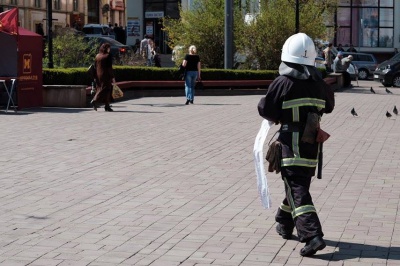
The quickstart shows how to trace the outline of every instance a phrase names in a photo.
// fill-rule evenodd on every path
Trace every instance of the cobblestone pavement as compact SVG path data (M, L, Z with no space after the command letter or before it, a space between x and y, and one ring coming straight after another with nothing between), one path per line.
M277 174L268 175L273 208L263 210L257 194L252 149L261 121L256 108L260 96L197 96L193 105L184 106L184 97L164 97L144 98L114 103L114 113L105 110L48 108L25 110L18 113L0 111L0 124L2 140L2 155L0 159L0 265L77 265L150 265L155 266L184 265L241 265L245 266L286 265L400 265L400 220L399 216L400 188L400 117L386 118L385 113L397 105L400 109L400 88L389 88L394 94L388 94L375 81L363 81L358 87L336 93L336 108L332 114L324 116L322 126L331 136L324 148L324 170L322 180L312 179L311 192L323 226L327 247L312 258L302 258L298 251L305 245L295 240L284 240L276 234L274 216L283 196L283 183ZM349 111L354 107L359 116L354 118ZM373 85L376 95L369 91Z

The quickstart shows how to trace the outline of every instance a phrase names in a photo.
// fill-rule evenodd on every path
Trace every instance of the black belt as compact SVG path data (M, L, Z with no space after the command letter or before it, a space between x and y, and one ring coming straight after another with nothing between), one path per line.
M300 132L304 130L304 124L299 122L295 122L291 123L285 123L281 125L280 132Z

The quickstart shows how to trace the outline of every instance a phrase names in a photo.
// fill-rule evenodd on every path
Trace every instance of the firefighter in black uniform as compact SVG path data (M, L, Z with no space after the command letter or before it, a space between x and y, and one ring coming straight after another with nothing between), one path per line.
M300 242L307 244L300 251L301 256L311 256L326 247L320 222L309 191L311 179L315 174L320 148L320 143L314 141L319 127L319 120L323 113L329 113L333 111L334 105L334 95L332 90L323 80L319 72L314 66L315 59L317 55L313 40L304 33L298 33L288 38L283 46L279 71L280 75L271 84L265 97L261 99L258 105L259 114L264 118L281 125L278 141L281 150L279 159L281 175L285 185L286 196L277 212L275 219L278 224L275 230L285 239L291 239L294 227L296 227ZM309 123L313 118L318 121L315 131L315 135L310 137Z

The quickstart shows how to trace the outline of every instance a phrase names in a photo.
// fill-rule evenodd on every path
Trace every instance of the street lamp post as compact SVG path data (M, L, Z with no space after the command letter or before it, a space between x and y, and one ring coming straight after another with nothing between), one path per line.
M225 0L225 28L224 49L225 50L224 57L224 68L227 69L232 69L233 65L233 0Z
M52 20L53 22L52 15L52 0L47 0L47 32L48 50L48 68L53 68L53 53L52 30Z

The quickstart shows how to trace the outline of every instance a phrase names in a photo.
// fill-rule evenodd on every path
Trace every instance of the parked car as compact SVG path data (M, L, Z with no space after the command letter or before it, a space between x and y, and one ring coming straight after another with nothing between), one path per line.
M88 37L108 37L114 39L115 39L115 35L113 34L112 33L108 25L102 24L87 24L83 26L82 32Z
M104 43L109 43L111 47L110 52L112 55L114 59L119 59L124 55L131 55L133 54L133 50L131 46L127 45L125 45L111 38L107 37L86 37L88 36L84 37L84 40L92 44L92 45L96 45L99 46Z
M368 79L369 76L372 76L378 64L376 59L374 55L366 53L343 52L343 57L348 57L346 56L352 55L353 57L352 63L357 67L358 71L358 79L363 80Z
M348 74L349 73L352 80L357 80L357 79L359 75L358 69L356 65L351 62L347 70ZM324 61L325 61L324 58L320 57L316 57L315 62L315 67L324 68L325 68ZM333 65L330 67L333 68Z
M400 53L399 53L394 56L388 60L385 61L378 65L374 73L374 80L381 83L385 86L387 87L391 86L400 87Z

